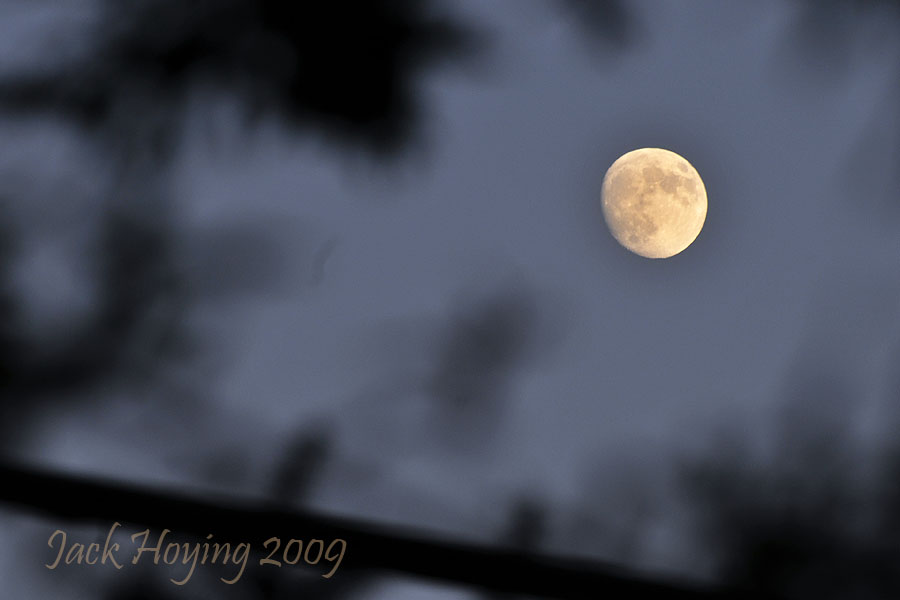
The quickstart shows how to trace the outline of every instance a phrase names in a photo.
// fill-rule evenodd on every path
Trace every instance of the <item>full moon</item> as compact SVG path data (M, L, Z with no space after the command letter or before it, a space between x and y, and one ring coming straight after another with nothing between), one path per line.
M630 251L647 258L667 258L682 252L697 238L705 222L707 211L707 196L704 184L698 173L688 161L676 153L661 148L642 148L624 154L611 165L605 175L602 186L602 209L604 218L612 234L619 243Z

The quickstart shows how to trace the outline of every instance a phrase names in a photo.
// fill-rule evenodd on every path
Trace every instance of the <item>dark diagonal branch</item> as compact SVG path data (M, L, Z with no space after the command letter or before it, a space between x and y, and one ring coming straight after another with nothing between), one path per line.
M735 591L710 589L684 583L659 581L596 562L523 553L459 542L430 540L414 532L302 511L289 511L275 506L220 499L203 499L179 493L11 465L0 465L0 502L63 521L109 523L115 521L199 536L215 533L216 539L248 541L255 548L260 548L263 541L274 535L347 540L347 552L341 569L378 570L500 592L566 599L582 599L648 597L659 600L744 599L765 600L763 596Z

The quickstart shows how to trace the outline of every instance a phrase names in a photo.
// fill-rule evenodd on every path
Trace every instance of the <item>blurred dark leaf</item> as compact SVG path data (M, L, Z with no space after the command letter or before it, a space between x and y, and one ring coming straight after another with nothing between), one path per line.
M865 456L853 442L852 429L856 413L848 395L849 389L836 370L812 369L800 367L786 386L789 398L785 411L779 417L773 458L742 452L708 453L705 458L688 462L682 472L684 485L694 503L702 529L719 562L719 575L727 585L751 586L789 598L843 599L848 598L889 599L900 593L900 576L895 564L900 558L900 540L886 526L887 520L895 523L898 506L877 482L895 480L896 467L878 468L871 479L865 476Z
M787 72L790 81L795 79L798 70L802 72L803 78L818 83L840 84L853 66L853 44L863 32L861 25L874 17L881 21L889 21L900 30L900 0L800 0L794 4L798 7L795 26L790 31L787 45L792 54L801 59L802 63L791 65ZM778 53L778 67L784 67L784 53Z
M620 46L632 40L636 33L636 23L627 3L620 0L556 0L566 15L581 32L591 41L607 42Z
M304 429L295 435L286 449L281 453L271 489L272 496L279 501L302 505L312 492L328 463L333 451L332 431L323 426L315 426L308 429Z
M438 349L438 366L432 380L432 390L443 402L460 410L466 410L470 407L482 407L502 391L501 387L530 349L535 331L536 309L531 298L517 290L504 290L484 301L463 309L450 323L442 337Z
M187 94L198 85L240 97L250 117L274 112L301 126L310 126L341 139L380 151L395 151L410 137L420 113L417 77L423 68L468 54L474 47L474 36L456 22L438 14L431 2L403 0L358 3L350 2L298 3L285 0L199 0L187 3L176 0L138 0L126 3L107 0L93 52L57 72L24 74L0 81L0 102L7 110L25 112L48 111L65 114L93 129L114 115L132 117L126 128L145 118L149 109L165 108L172 115L182 110Z
M109 208L100 221L91 254L91 270L86 276L93 291L92 305L84 314L78 313L51 334L36 336L29 330L22 297L11 288L0 296L0 317L4 321L0 334L0 428L3 434L3 451L14 448L27 438L36 419L46 416L45 408L73 401L89 402L98 397L95 393L107 386L145 384L156 379L172 364L184 365L197 348L195 342L182 327L188 300L186 287L178 270L173 250L175 238L172 222L160 205L148 210L136 203ZM8 251L6 265L0 264L0 281L9 281L16 256ZM8 243L14 238L3 236Z

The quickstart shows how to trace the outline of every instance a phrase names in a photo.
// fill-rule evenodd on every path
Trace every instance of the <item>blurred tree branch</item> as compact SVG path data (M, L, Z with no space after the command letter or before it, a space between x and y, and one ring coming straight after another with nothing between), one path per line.
M201 536L214 532L217 540L247 542L257 549L271 536L296 534L323 539L341 538L347 540L347 553L341 568L354 571L387 571L497 592L554 598L595 600L599 597L651 597L658 600L765 600L772 597L749 592L706 588L694 585L656 580L592 561L545 556L498 548L491 548L453 541L434 541L414 533L354 520L324 516L311 511L288 510L276 505L257 505L231 500L210 500L164 491L8 464L0 464L1 502L44 515L53 520L106 523L116 521Z

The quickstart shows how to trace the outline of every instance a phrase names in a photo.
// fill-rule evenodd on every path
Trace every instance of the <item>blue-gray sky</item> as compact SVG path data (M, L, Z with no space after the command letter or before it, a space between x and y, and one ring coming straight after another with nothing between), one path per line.
M896 202L896 141L900 126L894 106L900 38L876 13L852 23L846 70L822 75L823 67L793 47L801 10L792 2L631 2L634 37L622 46L586 43L571 22L548 1L459 2L458 9L489 33L491 44L483 69L442 71L428 79L424 143L389 168L268 122L248 135L235 131L229 105L198 98L172 187L188 222L202 228L259 220L282 245L287 282L267 293L204 307L192 324L217 341L212 417L198 427L213 443L250 455L252 468L232 485L253 494L270 471L272 456L292 430L307 419L324 417L339 427L341 463L314 502L323 508L492 539L514 493L531 490L559 506L572 506L603 487L587 475L635 460L653 474L670 454L705 441L719 422L742 423L750 436L765 437L764 423L785 399L790 370L811 361L846 375L862 409L887 401L900 336L898 219L887 207ZM440 447L418 382L432 365L434 340L459 300L491 294L511 284L536 292L547 345L512 376L507 417L483 453ZM707 222L696 243L672 259L652 261L629 254L608 234L599 212L600 181L610 163L629 149L662 146L684 155L702 175L710 198ZM169 431L166 445L141 428L153 409L129 406L122 414L106 412L97 432L97 414L79 408L52 420L33 452L46 462L146 480L197 483L193 429ZM50 163L30 162L76 182L87 207L92 187L85 158L65 153L65 136L49 127L0 148L3 165L54 148ZM680 566L672 536L663 524L639 560L663 566ZM49 277L24 273L22 286L48 314L74 300L39 283ZM65 279L72 253L36 244L32 264ZM333 244L320 278L312 276L311 251ZM18 210L49 222L75 200L46 211L23 205ZM599 513L618 510L608 497L595 506ZM889 410L874 408L869 424ZM369 481L352 470L376 473Z

